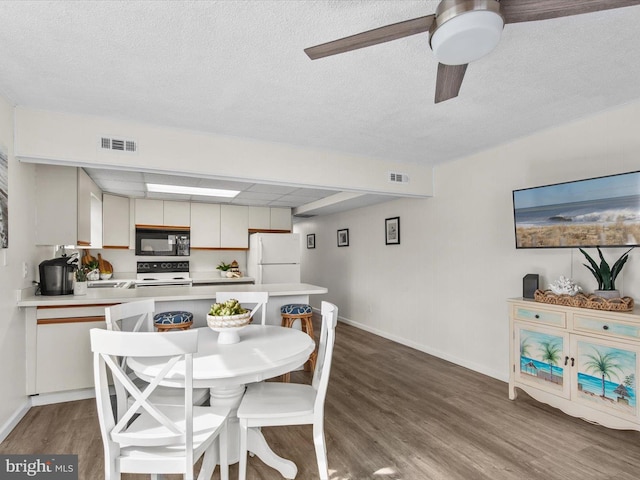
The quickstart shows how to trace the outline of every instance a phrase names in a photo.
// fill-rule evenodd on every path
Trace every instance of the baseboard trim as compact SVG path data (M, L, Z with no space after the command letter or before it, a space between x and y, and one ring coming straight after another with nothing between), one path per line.
M44 393L36 395L30 397L32 406L38 406L86 399L91 398L95 398L95 391L92 387L87 389L81 389L62 392Z
M392 335L387 332L376 329L364 324L339 316L338 320L341 322L395 342L437 357L463 367L488 376L505 382L509 382L509 377L502 372L495 371L478 364L464 360L441 351L426 347L424 345L412 342L404 338Z
M26 399L23 404L16 410L0 429L0 443L4 441L7 437L29 410L31 406L31 403L29 399Z

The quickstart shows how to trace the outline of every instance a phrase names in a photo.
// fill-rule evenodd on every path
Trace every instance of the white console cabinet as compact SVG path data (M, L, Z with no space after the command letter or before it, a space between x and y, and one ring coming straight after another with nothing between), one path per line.
M640 414L637 395L637 382L640 369L640 311L636 309L632 312L613 312L553 305L522 299L512 299L508 301L510 313L510 366L509 399L516 400L517 389L521 389L535 399L559 409L568 414L611 428L640 430Z

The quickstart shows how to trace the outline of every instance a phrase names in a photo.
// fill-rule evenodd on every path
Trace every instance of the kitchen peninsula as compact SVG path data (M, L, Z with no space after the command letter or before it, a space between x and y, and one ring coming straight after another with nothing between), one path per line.
M72 295L48 296L35 295L34 288L22 290L17 303L25 312L27 346L26 350L27 394L54 394L32 402L36 404L64 401L91 396L93 384L92 358L89 346L89 329L94 328L105 328L104 307L116 304L146 299L155 299L157 312L186 309L194 314L194 327L206 327L206 315L215 300L217 292L243 292L266 291L270 294L267 312L267 323L280 325L280 306L287 303L309 303L309 296L327 294L327 288L303 283L251 284L133 288L89 289L87 295L76 296Z

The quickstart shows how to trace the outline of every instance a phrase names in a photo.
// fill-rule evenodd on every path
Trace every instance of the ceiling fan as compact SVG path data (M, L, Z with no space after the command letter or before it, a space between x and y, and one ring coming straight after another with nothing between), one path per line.
M429 32L429 44L436 58L439 62L436 81L435 104L457 96L469 63L486 55L498 44L504 24L544 20L636 5L640 5L640 0L442 0L433 14L385 26L305 49L305 53L313 60L370 46L425 32Z

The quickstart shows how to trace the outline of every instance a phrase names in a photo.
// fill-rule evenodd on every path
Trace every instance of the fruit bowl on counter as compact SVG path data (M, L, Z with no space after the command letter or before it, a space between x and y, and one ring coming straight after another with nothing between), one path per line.
M207 325L213 330L219 333L218 340L218 344L231 344L238 343L240 339L238 332L251 322L251 311L244 309L236 299L231 299L224 303L217 303L212 306L207 318Z

